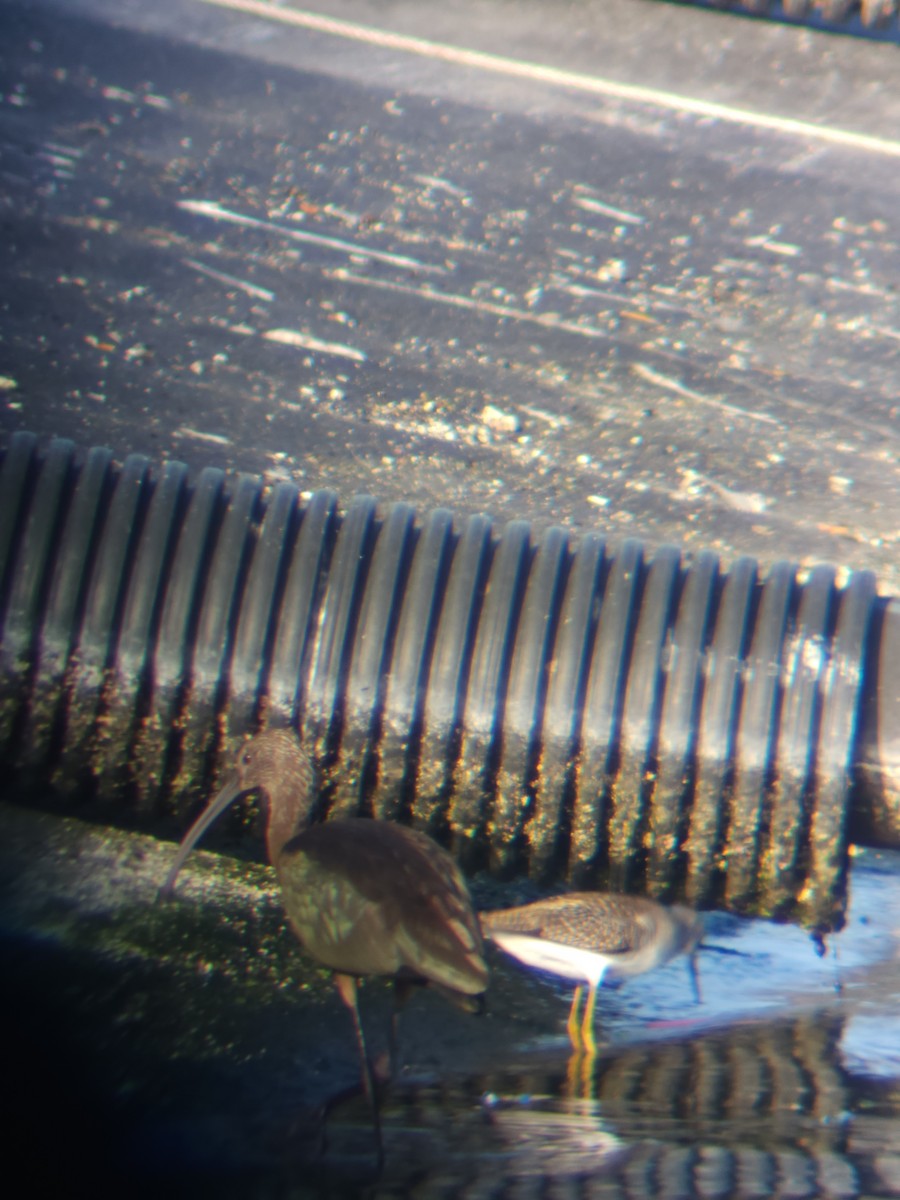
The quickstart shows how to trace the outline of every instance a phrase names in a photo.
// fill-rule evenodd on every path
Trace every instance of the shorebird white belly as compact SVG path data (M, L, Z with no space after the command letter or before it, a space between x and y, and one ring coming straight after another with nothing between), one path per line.
M500 948L526 965L553 973L562 977L576 981L589 983L593 987L598 986L611 963L611 958L596 952L511 931L494 930L489 935Z

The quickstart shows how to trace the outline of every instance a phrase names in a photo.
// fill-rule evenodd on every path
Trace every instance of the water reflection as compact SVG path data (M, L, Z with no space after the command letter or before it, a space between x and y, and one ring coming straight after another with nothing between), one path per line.
M840 1062L845 1015L817 1010L796 1019L742 1025L683 1040L651 1043L602 1054L530 1063L491 1073L451 1087L405 1085L392 1091L383 1114L388 1163L375 1195L457 1196L766 1197L900 1196L900 1087L852 1075ZM320 1170L345 1179L361 1167L360 1153L366 1144L365 1112L360 1108L358 1120L335 1119Z
M386 1095L383 1117L387 1158L383 1176L373 1182L371 1119L363 1099L342 1100L321 1120L321 1103L358 1077L347 1021L322 973L311 970L285 927L280 899L267 871L244 864L219 865L214 887L198 874L196 901L173 908L152 903L170 851L150 840L0 806L0 1019L9 1036L2 1068L13 1119L12 1164L53 1174L52 1194L71 1195L104 1168L117 1186L91 1195L190 1194L192 1200L358 1195L394 1197L663 1197L900 1197L900 854L856 856L848 926L820 959L801 930L709 913L709 947L703 958L704 1005L694 1004L684 966L676 962L602 998L598 1005L599 1054L570 1058L564 1027L567 998L528 973L497 963L483 1020L450 1010L438 997L420 996L404 1015L401 1055L407 1069ZM364 997L372 1029L385 1026L390 991L372 984Z

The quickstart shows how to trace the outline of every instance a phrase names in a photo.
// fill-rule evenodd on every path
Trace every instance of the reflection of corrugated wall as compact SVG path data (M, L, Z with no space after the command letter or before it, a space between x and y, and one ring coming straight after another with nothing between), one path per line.
M501 1196L539 1195L542 1174L550 1195L594 1196L607 1198L660 1197L852 1197L881 1192L870 1162L892 1144L895 1122L872 1121L871 1145L859 1134L856 1085L838 1067L842 1020L819 1012L796 1020L734 1028L683 1041L640 1045L594 1059L573 1057L567 1076L538 1068L518 1075L508 1072L478 1080L490 1100L487 1117L495 1142L507 1141L515 1157L471 1155L469 1174L454 1181L461 1194ZM408 1090L387 1107L386 1126L404 1127L416 1120L438 1126L441 1097ZM515 1176L531 1178L535 1190L526 1190L523 1181ZM405 1122L401 1115L404 1103L414 1110ZM602 1143L603 1134L616 1141L607 1148Z

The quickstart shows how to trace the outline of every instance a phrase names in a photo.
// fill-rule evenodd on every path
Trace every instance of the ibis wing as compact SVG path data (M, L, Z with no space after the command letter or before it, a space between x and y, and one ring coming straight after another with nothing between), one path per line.
M358 818L314 826L288 842L277 863L287 910L299 937L313 955L334 969L357 974L394 974L401 969L447 988L474 995L484 990L487 980L480 933L461 874L450 856L429 838L400 826Z

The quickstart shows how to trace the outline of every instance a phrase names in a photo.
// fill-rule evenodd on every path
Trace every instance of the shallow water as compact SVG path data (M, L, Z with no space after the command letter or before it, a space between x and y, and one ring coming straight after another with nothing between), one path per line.
M201 853L192 859L175 904L153 903L173 847L149 839L4 807L0 811L0 959L9 1056L6 1126L13 1152L39 1181L112 1192L261 1197L318 1195L548 1197L900 1196L900 856L866 851L854 857L849 921L821 958L803 931L712 913L701 961L704 1003L695 1006L683 960L600 995L597 1059L571 1056L565 1034L569 991L494 954L487 1012L481 1019L458 1013L433 994L416 996L401 1020L401 1069L383 1104L386 1167L375 1179L369 1111L356 1091L356 1062L348 1021L323 972L309 966L285 927L273 878L266 868ZM374 1053L381 1051L391 995L385 985L364 988L364 1014Z

